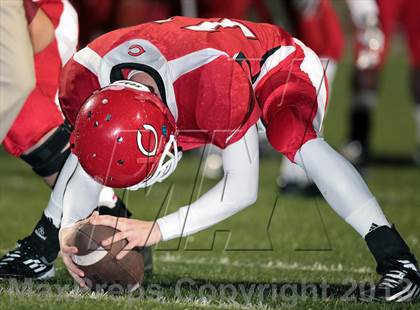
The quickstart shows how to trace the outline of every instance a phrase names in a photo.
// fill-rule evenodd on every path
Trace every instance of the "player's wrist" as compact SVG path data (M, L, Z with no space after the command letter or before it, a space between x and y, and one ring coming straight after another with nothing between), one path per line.
M158 223L159 222L155 222L153 227L154 243L155 244L156 244L163 240L163 239L160 227Z
M161 218L157 219L156 223L159 228L160 235L161 237L161 241L167 241L175 238L180 237L181 231L182 231L182 227L180 227L177 212L170 214Z

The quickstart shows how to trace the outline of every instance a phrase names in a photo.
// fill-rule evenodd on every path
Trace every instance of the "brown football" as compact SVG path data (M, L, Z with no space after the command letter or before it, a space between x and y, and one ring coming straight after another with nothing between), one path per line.
M102 241L113 235L119 231L110 227L99 225L83 224L74 231L70 244L78 248L78 253L72 256L73 261L85 274L84 280L89 288L94 291L104 291L116 294L133 291L142 283L144 276L144 264L142 254L135 250L131 250L123 259L118 260L114 257L123 249L128 242L126 239L117 242L105 248L101 245Z

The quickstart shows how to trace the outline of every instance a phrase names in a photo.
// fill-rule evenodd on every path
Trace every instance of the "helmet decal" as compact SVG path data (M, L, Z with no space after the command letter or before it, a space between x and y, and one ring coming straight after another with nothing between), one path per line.
M138 147L142 154L143 154L146 156L155 156L157 151L158 143L158 137L156 129L151 125L147 124L146 124L144 125L143 126L144 130L148 130L152 132L155 140L154 149L150 152L145 149L142 143L142 134L140 128L137 132L137 141Z
M128 50L128 55L133 56L131 57L136 57L141 55L146 52L145 51L143 47L141 45L137 44L134 44L130 46Z

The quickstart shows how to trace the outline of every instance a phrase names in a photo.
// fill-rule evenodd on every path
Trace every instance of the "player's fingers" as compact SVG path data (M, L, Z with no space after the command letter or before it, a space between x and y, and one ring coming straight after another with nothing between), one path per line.
M116 229L118 218L113 216L107 215L100 215L91 219L90 223L94 225L101 225L108 226Z
M62 255L63 261L70 273L71 272L72 272L80 277L84 277L84 272L75 265L72 260L70 256L66 255Z
M65 254L75 254L79 251L78 250L77 248L73 246L69 246L64 244L64 245L61 246L61 252Z
M99 215L94 219L92 224L95 225L102 225L111 227L120 231L123 231L127 229L127 223L128 223L126 218L110 216L108 215Z
M119 260L123 259L136 245L135 242L130 242L117 254L116 259Z
M91 215L88 220L90 221L88 222L92 224L92 220L93 221L99 216L99 212L98 211L94 211Z
M73 264L71 262L67 262L66 265L66 266L70 273L71 272L78 276L79 277L84 277L84 272L78 268Z
M69 273L73 278L79 285L80 287L84 288L86 285L85 281L76 274L72 272L69 269Z
M102 245L105 246L107 246L113 243L117 242L126 238L126 233L125 231L121 231L102 241Z

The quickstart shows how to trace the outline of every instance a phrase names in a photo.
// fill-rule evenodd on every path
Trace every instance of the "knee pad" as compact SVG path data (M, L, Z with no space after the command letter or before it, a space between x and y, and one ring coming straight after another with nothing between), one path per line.
M71 128L66 122L57 128L57 129L43 144L29 154L20 156L23 160L30 165L35 173L42 177L47 177L59 172L61 169L70 153L69 140L70 140Z

